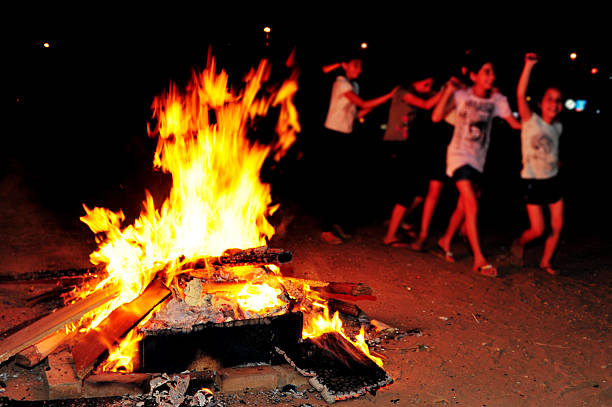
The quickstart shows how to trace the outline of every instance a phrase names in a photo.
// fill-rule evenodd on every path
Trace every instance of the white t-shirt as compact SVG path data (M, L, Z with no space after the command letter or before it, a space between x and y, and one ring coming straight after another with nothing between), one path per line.
M479 171L483 172L490 139L491 128L494 117L506 117L512 114L506 97L499 93L495 93L489 98L476 97L473 93L471 88L454 91L454 97L456 110L453 136L447 150L447 175L452 176L455 170L465 165L469 165Z
M358 85L353 83L343 76L338 76L332 87L330 103L324 126L329 129L343 133L350 134L353 129L353 125L357 112L357 106L345 96L346 92L351 91L358 95L359 91Z
M538 114L532 113L530 118L527 121L522 123L521 142L522 152L522 164L521 178L528 179L548 179L554 177L558 172L558 161L559 141L562 130L562 124L558 122L551 124L546 123Z

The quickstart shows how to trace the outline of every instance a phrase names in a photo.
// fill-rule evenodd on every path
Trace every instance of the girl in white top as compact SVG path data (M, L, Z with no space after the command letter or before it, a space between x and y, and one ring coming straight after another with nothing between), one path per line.
M562 110L562 96L560 90L554 87L548 87L539 103L541 114L533 113L526 99L526 93L533 67L539 60L537 55L530 53L525 56L525 63L517 88L517 101L522 124L521 142L522 152L522 164L521 177L526 188L525 199L530 225L513 244L511 250L512 258L516 264L522 265L524 246L544 233L545 227L544 206L548 207L550 214L550 233L546 239L542 256L538 267L552 275L557 275L559 271L551 266L551 259L558 244L563 224L563 200L559 181L557 177L559 165L558 159L559 141L562 130L562 126L557 117Z
M470 88L460 89L456 80L451 79L445 88L440 101L432 113L432 121L440 122L455 108L455 120L453 136L447 150L447 175L453 179L459 192L457 205L451 217L446 231L438 241L438 247L447 261L454 262L454 256L450 249L454 234L464 224L465 231L472 250L473 258L473 270L488 277L496 277L498 273L497 268L487 260L482 251L477 226L478 201L479 195L478 182L483 170L488 149L493 118L500 117L516 130L520 129L520 123L514 118L507 102L507 98L496 91L493 85L495 78L493 65L485 59L481 59L470 66L469 76L473 84Z
M341 67L345 75L338 75L332 87L328 111L324 125L326 157L322 163L327 169L324 182L325 186L326 203L322 209L322 226L321 239L325 242L331 244L340 244L351 236L344 229L342 223L345 223L350 190L348 190L346 178L351 176L354 157L347 157L347 147L356 141L351 138L354 120L366 114L372 109L390 100L397 89L395 88L388 93L372 99L364 100L359 95L359 87L355 81L360 75L362 71L362 60L358 57L347 57L347 61L324 66L322 72L329 73Z

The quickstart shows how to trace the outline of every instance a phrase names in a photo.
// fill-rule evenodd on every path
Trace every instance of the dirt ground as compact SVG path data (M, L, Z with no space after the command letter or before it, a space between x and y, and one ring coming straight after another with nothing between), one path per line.
M566 233L556 260L564 274L553 278L534 267L541 249L539 244L527 250L527 267L512 267L499 260L502 277L485 278L471 271L471 257L467 247L459 238L453 245L459 261L451 265L429 253L418 253L402 248L390 248L380 244L384 230L384 216L359 226L353 238L339 246L326 245L318 239L318 221L307 211L290 202L282 212L287 228L272 239L269 246L291 250L295 259L283 270L286 275L330 281L365 282L373 288L376 301L362 301L358 305L368 316L402 330L419 329L423 334L384 341L380 349L386 371L394 378L394 383L372 395L340 402L347 407L370 406L431 406L454 405L481 406L612 406L611 300L610 240L584 230ZM4 276L46 270L64 270L88 267L88 255L95 247L93 234L79 220L76 210L63 210L41 203L18 168L6 170L0 185L0 253L2 260L0 275ZM31 307L26 300L41 291L34 285L0 285L0 331L6 331L49 310L49 303ZM28 372L9 361L0 366L0 396L10 396L0 402L8 405L28 395ZM289 398L271 401L268 394L246 392L227 399L228 405L326 406L313 392L305 399ZM492 259L502 259L511 238L507 232L486 228L482 231L485 250ZM57 401L55 405L137 405L135 400Z

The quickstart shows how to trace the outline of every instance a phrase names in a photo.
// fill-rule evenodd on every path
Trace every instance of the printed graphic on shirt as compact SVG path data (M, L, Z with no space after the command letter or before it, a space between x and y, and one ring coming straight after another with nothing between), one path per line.
M484 148L487 144L491 126L493 113L495 109L495 105L490 102L486 102L471 100L467 100L465 104L465 108L458 112L458 115L463 124L467 126L467 131L464 135L464 140L465 144L477 144L480 148Z

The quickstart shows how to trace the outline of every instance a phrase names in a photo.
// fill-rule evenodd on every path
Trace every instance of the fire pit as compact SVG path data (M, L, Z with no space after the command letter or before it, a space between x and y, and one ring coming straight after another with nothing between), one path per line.
M0 343L0 363L19 353L31 365L58 349L68 350L67 364L73 366L77 384L93 372L178 372L192 368L203 359L215 361L202 367L209 370L253 363L290 363L312 380L330 402L375 391L393 380L381 369L382 361L370 353L362 335L352 338L344 334L338 313L330 317L330 304L355 313L354 309L331 294L346 295L347 285L353 295L372 295L362 285L308 281L283 277L278 266L292 260L291 252L266 247L275 230L266 218L279 207L271 203L270 186L262 183L259 176L264 162L269 156L278 160L294 141L299 125L292 98L297 90L296 72L280 86L265 85L271 69L266 60L245 76L243 91L232 91L226 72L217 72L215 60L209 56L207 69L194 76L184 95L173 86L152 104L157 127L149 135L159 138L153 162L156 168L171 174L173 182L166 200L159 207L148 192L140 217L126 227L123 212L84 206L86 214L80 219L94 231L99 247L91 256L92 263L104 268L100 275L66 295L68 305ZM277 136L265 144L247 138L247 131L270 107L278 110ZM323 368L305 362L313 352L323 355ZM354 372L368 377L365 383L354 378ZM339 378L353 375L350 386ZM337 356L343 363L332 362ZM342 391L334 387L341 382Z

